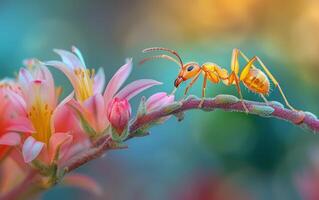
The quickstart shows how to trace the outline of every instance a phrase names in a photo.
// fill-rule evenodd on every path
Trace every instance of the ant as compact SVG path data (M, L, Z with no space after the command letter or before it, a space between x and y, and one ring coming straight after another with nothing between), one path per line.
M174 83L175 88L172 93L174 93L181 83L189 79L192 79L186 88L184 94L185 97L189 90L197 80L201 73L204 78L202 88L202 99L199 105L201 107L205 99L207 80L208 80L215 84L222 82L227 86L236 85L237 90L244 108L247 113L249 111L243 100L243 98L240 87L240 82L243 82L244 86L249 90L260 95L267 104L268 102L264 95L268 95L270 91L270 83L269 78L279 90L286 104L291 110L295 110L289 103L282 90L278 82L260 59L259 57L255 56L250 59L241 51L237 48L233 49L231 63L231 70L230 74L226 69L222 68L215 63L207 62L201 65L195 62L189 62L184 64L181 58L177 52L168 48L158 47L153 47L142 50L142 52L145 53L155 51L164 51L176 56L177 60L169 55L161 54L146 58L140 61L140 65L147 61L160 58L172 61L178 64L180 68L179 73ZM239 75L239 56L241 56L247 63ZM265 72L253 65L256 60Z

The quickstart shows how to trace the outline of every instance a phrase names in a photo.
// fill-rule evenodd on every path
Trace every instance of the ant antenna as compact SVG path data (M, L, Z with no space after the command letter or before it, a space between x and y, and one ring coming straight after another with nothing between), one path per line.
M179 65L181 64L175 59L170 56L163 54L160 55L158 55L146 58L140 61L139 64L141 65L148 61L155 59L161 58L172 61L178 64Z
M171 53L177 57L179 61L179 63L181 66L182 67L184 66L181 58L177 52L173 50L167 48L159 47L150 47L152 48L147 48L142 51L144 53L154 51L166 51Z

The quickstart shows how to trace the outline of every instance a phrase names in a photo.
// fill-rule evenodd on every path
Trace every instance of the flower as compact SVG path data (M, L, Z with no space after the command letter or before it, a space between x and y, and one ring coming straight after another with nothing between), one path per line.
M103 68L99 69L96 75L94 69L87 69L83 57L81 53L77 48L73 46L71 52L65 50L57 49L53 50L61 57L62 61L50 61L46 62L46 65L53 66L60 70L67 76L73 87L75 92L75 97L79 102L83 102L93 96L94 94L101 93L104 87L105 83L105 77L104 73Z
M104 87L105 79L103 70L99 68L99 72L95 75L94 70L90 70L86 68L83 57L80 52L76 47L72 47L73 53L65 50L55 50L61 57L62 61L49 61L45 63L47 65L55 67L63 72L67 76L74 88L76 99L72 99L68 104L75 109L79 114L83 127L90 136L95 137L106 133L110 124L108 116L109 107L113 99L117 98L124 101L128 101L141 92L153 86L161 84L162 83L149 79L142 79L134 81L126 86L122 90L118 91L128 77L132 70L132 59L127 59L126 64L119 68L107 85L102 95ZM81 77L79 75L81 71Z
M108 119L111 124L113 128L115 128L118 134L121 135L128 125L129 120L131 115L131 107L127 99L122 99L115 97L110 103L109 107L108 105L107 115Z
M23 126L28 128L21 129L17 128L14 130L18 131L27 132L28 136L25 140L22 147L22 152L24 160L27 163L31 162L39 156L42 151L41 160L47 163L52 163L55 158L63 156L67 150L66 146L71 143L73 136L68 132L57 132L54 125L56 114L59 109L63 109L63 105L73 97L73 93L66 97L62 102L58 103L59 94L57 92L52 75L48 69L38 62L35 62L29 70L22 68L19 73L18 80L21 86L22 92L22 97L24 102L26 114Z

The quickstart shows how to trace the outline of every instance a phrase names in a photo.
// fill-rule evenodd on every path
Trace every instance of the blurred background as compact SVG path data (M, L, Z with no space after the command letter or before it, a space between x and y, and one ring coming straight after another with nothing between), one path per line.
M126 57L134 57L135 67L129 81L139 78L152 78L165 83L142 94L147 96L160 91L171 92L178 69L173 63L163 60L150 62L140 67L136 64L144 57L140 51L144 48L154 46L162 46L177 50L185 61L196 61L200 63L211 61L229 69L232 49L238 47L250 57L258 55L275 75L293 106L319 114L319 11L319 0L174 0L129 0L85 1L81 0L67 1L61 0L49 1L33 0L29 1L1 0L0 7L0 52L1 78L15 75L23 59L35 57L44 60L59 59L52 51L53 48L70 49L71 45L76 45L82 52L88 66L96 68L104 67L108 81L117 69L124 63ZM43 194L43 200L64 199L157 200L188 200L275 199L319 199L319 136L282 121L237 113L230 113L217 110L213 112L193 111L186 113L185 120L180 123L173 117L164 125L154 127L148 137L134 139L128 142L129 149L109 152L106 156L77 170L93 177L103 186L103 197L97 197L87 192L68 187L58 186ZM218 94L236 94L235 87L209 84L208 95L212 97ZM66 92L71 90L67 80L59 71L52 70L57 80L57 85L66 86ZM274 89L268 99L283 102L278 90ZM201 80L191 89L191 93L199 96L201 92ZM242 87L246 99L261 100L258 96L250 93ZM135 109L141 96L132 102ZM177 93L181 98L185 85Z

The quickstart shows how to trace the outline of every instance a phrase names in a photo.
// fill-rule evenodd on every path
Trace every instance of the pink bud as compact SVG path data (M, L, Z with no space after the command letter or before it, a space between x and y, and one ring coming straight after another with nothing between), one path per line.
M168 95L164 92L161 92L157 93L148 98L146 102L146 108L147 112L150 112L161 108L174 102L174 95Z
M121 134L127 126L131 115L131 107L127 99L122 99L115 97L109 104L107 110L107 115L108 119L111 124L113 128L115 128L118 133Z

